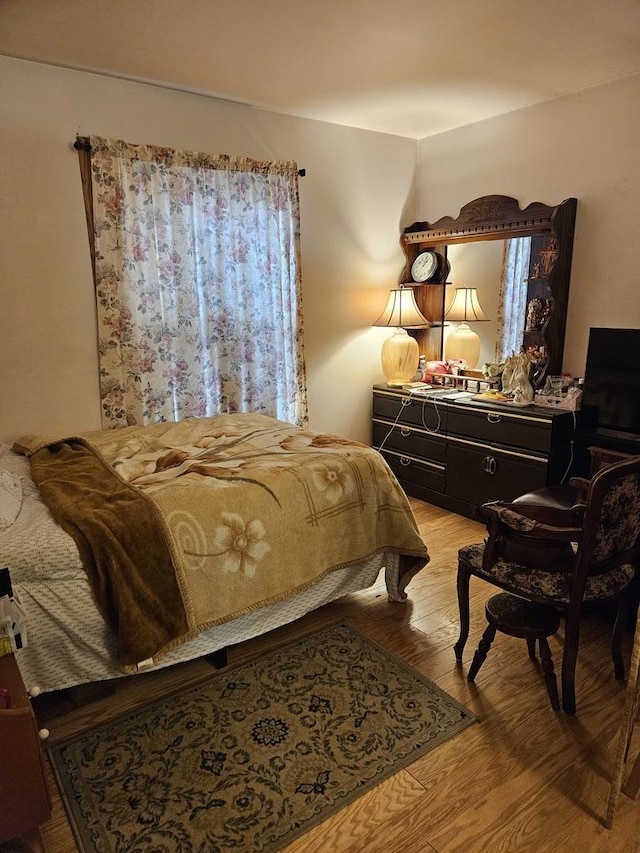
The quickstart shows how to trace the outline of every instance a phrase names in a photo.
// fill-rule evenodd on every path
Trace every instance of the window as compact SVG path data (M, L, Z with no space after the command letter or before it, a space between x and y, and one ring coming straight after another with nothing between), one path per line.
M90 137L90 181L85 180L85 198L90 201L97 309L102 417L105 428L230 412L253 411L305 425L307 413L300 283L298 171L295 163L258 161L175 150ZM84 157L84 172L87 176L87 153Z

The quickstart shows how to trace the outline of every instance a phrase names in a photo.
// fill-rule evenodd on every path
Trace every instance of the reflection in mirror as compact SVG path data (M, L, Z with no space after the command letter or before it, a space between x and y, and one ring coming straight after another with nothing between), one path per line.
M481 339L480 364L502 361L510 355L523 349L537 356L533 379L535 387L543 386L547 373L561 373L577 200L572 197L555 206L533 201L522 210L515 198L495 195L481 197L465 205L456 219L446 216L433 223L417 221L404 230L400 241L407 260L400 280L413 286L419 308L432 323L429 329L415 333L421 352L429 359L442 358L445 339L456 326L444 318L456 287L476 287L479 300L490 322L474 324L474 330ZM425 282L415 282L411 273L414 259L425 250L434 251L441 260L437 272ZM518 271L514 279L504 270L510 267Z
M453 245L449 247L448 254L451 266L446 295L446 311L451 304L456 287L470 286L476 288L479 301L489 321L472 324L473 331L477 333L480 339L480 349L479 366L496 360L496 346L498 323L500 282L506 240L491 241ZM459 324L447 321L444 331L445 345L447 339L455 330Z
M452 245L448 254L451 264L451 273L447 297L449 306L456 287L472 286L477 288L479 300L491 322L473 326L481 341L480 365L491 362L503 362L511 355L527 350L537 359L544 358L544 344L542 331L550 310L549 292L543 266L535 247L532 257L532 237L518 237L504 240ZM450 324L445 331L445 341L455 329L455 324Z
M496 337L495 356L496 362L503 362L510 356L526 349L528 343L524 338L528 299L529 270L531 251L531 237L517 237L505 241L502 270L500 280L498 318Z

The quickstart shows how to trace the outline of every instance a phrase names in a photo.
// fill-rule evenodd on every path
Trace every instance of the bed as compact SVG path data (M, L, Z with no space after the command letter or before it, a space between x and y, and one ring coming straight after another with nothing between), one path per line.
M380 455L372 448L331 435L315 433L261 415L225 414L214 417L64 436L32 436L0 449L0 563L9 567L15 594L26 614L27 645L15 655L27 688L51 691L153 669L199 657L269 631L343 595L371 586L384 568L389 599L404 601L408 582L430 560L404 492Z

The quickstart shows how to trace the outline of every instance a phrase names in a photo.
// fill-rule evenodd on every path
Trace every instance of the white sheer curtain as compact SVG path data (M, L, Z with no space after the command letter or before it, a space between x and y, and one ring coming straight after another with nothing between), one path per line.
M264 162L138 145L93 136L90 141L95 245L95 268L103 425L107 428L239 411L258 412L301 425L308 423L300 283L298 170L294 162Z
M523 344L523 332L525 328L527 301L527 284L531 246L531 237L517 237L505 241L503 264L497 315L496 362L501 363L512 354L520 352Z

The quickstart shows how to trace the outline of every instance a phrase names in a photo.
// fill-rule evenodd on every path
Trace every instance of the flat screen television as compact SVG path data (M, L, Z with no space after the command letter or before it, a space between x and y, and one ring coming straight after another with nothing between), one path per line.
M640 329L623 329L591 328L589 339L585 373L582 405L590 420L596 427L633 434L640 434Z

